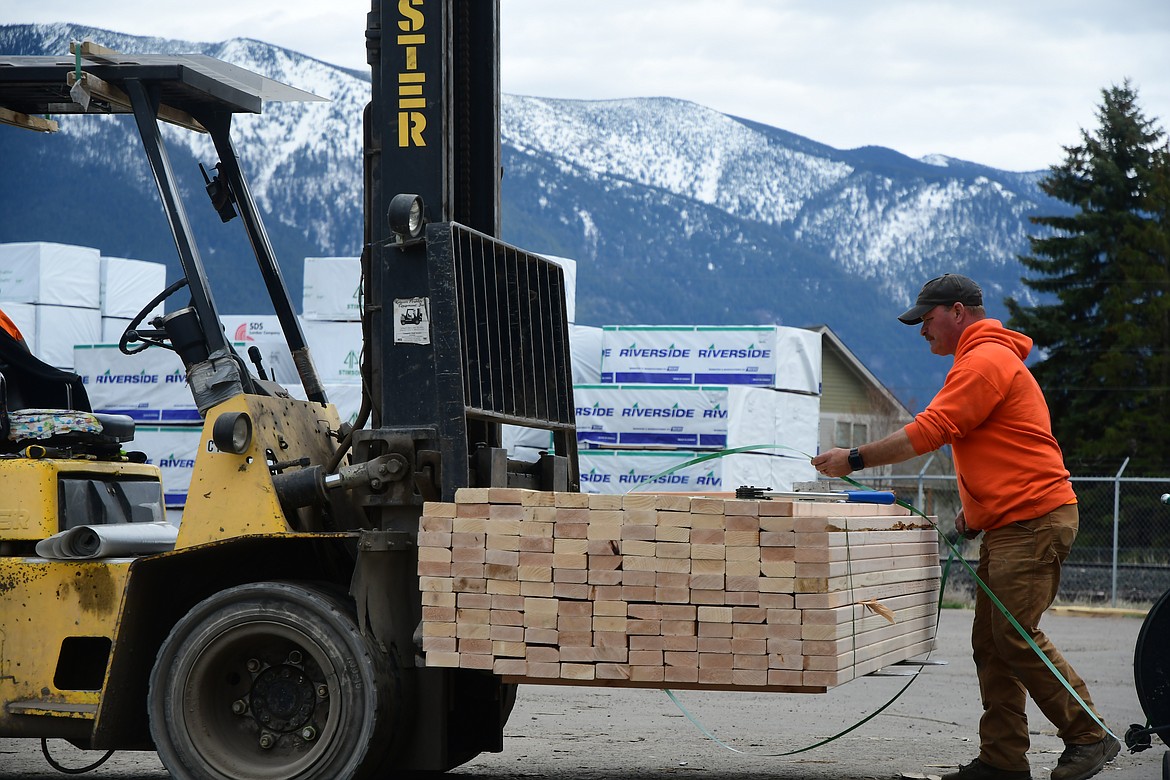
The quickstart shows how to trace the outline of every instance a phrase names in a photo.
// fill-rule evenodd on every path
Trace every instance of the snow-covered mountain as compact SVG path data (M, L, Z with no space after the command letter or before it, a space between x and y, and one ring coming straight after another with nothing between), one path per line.
M992 315L1002 316L1005 295L1029 299L1016 255L1027 250L1028 215L1063 210L1036 187L1040 174L1010 173L938 155L918 161L881 147L838 150L796 135L679 100L660 98L589 102L502 95L503 239L536 252L575 258L579 261L577 319L584 324L829 324L873 372L914 409L924 405L950 363L931 356L912 330L895 321L925 280L945 271L965 272L983 282ZM361 239L361 114L370 92L369 77L254 40L201 43L138 37L70 25L0 25L0 54L61 54L71 40L89 39L123 52L200 53L215 56L329 99L330 103L270 103L262 116L237 118L235 138L295 301L299 299L303 256L357 255ZM0 126L0 164L8 180L23 183L0 194L0 241L49 240L96 246L109 255L166 261L177 274L178 264L130 118L63 118L61 133L49 138ZM210 207L191 214L220 308L227 314L266 310L242 231L223 231ZM208 140L177 130L165 135L184 188L202 198L198 161L210 168L216 158Z

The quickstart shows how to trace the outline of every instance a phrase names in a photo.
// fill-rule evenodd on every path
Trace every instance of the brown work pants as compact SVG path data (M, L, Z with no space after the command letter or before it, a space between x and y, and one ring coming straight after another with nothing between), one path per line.
M984 711L980 721L980 760L996 768L1013 771L1028 769L1029 734L1026 713L1026 695L1030 695L1066 744L1082 744L1103 740L1105 732L1075 699L981 588L977 588L972 644ZM1040 618L1056 597L1062 566L1078 530L1078 506L1072 503L1036 519L1012 523L984 534L977 573L1087 705L1093 706L1085 684L1039 627Z

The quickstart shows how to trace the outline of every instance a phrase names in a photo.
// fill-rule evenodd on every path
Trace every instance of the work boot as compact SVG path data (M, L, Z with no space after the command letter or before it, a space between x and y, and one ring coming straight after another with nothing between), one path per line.
M1005 770L994 767L976 758L969 763L959 767L958 771L944 775L941 780L1031 780L1031 774L1029 770Z
M1107 735L1103 740L1087 744L1068 744L1051 773L1051 780L1086 780L1099 772L1105 764L1110 762L1120 753L1120 743L1114 737Z

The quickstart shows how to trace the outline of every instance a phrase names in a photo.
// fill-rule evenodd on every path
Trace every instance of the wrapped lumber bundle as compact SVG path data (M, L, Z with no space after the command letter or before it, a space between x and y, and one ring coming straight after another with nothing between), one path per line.
M489 670L512 682L611 685L660 688L820 692L880 668L928 652L933 642L940 572L936 533L927 521L900 507L824 501L752 500L666 493L613 495L544 492L505 488L470 488L457 491L455 503L425 503L418 538L418 566L423 608L423 648L427 666Z

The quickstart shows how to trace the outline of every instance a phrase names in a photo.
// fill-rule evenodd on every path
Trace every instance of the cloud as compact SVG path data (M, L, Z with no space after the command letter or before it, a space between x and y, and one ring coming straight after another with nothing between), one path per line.
M837 0L831 3L734 1L717 4L649 0L636 5L600 0L548 14L541 0L504 0L504 88L526 94L587 99L668 94L770 124L843 148L877 144L917 156L937 152L1016 170L1043 168L1061 159L1061 145L1075 142L1082 127L1091 126L1100 89L1132 75L1149 107L1170 104L1168 85L1170 4L1140 1L1136 14L1081 1L1017 3L999 0L975 4L953 0L872 3L861 0ZM557 32L554 23L573 31L567 36Z
M885 0L724 0L714 3L691 0L592 0L570 3L547 0L501 0L501 89L516 94L582 99L669 95L782 128L840 148L882 144L912 156L940 153L1013 170L1039 169L1060 161L1063 146L1077 142L1081 128L1093 128L1101 89L1132 77L1148 116L1165 119L1170 107L1170 4L1163 0L1129 0L1119 5L1087 0ZM22 9L0 11L1 22L72 21L134 34L213 41L240 36L269 41L348 68L366 69L364 40L367 0L206 0L196 5L120 0L82 6L62 0L40 0Z

